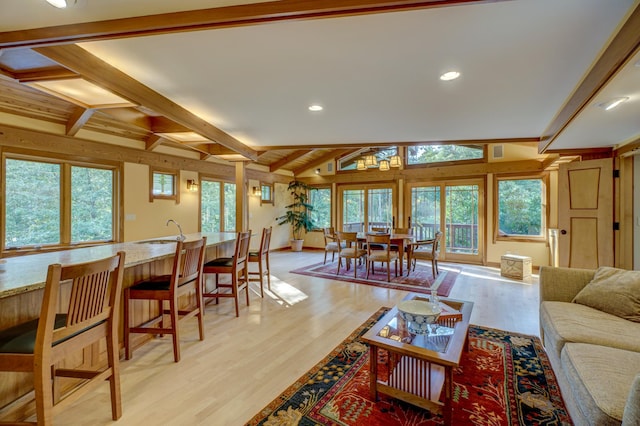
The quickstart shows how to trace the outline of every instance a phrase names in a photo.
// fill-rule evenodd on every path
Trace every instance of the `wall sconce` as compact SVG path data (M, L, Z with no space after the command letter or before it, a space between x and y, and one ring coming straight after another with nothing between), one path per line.
M252 188L252 195L257 196L261 196L261 191L260 187L255 186L253 187Z
M320 167L319 169L318 167L316 170L315 168L315 173L316 175L320 175L321 171Z
M190 192L194 192L198 191L199 184L198 184L196 180L188 179L187 182L187 190Z

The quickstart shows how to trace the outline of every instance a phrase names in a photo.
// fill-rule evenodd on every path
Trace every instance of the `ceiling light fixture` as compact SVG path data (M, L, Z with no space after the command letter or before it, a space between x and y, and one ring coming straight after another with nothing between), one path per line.
M378 160L376 156L374 155L368 155L364 157L364 161L365 165L367 168L371 168L378 167Z
M67 3L66 0L46 0L49 4L57 8L65 8L67 7Z
M450 71L446 72L440 76L440 80L444 81L448 81L456 79L460 77L460 72L454 71Z
M308 107L309 111L316 112L324 110L322 109L324 108L320 105L314 104Z
M617 107L618 106L622 103L627 101L630 97L618 97L612 99L608 101L597 104L597 106L606 110L607 111Z
M390 159L390 167L392 167L397 168L395 167L400 167L402 163L401 157L398 155L393 155Z
M356 169L360 171L368 170L364 159L358 159L356 162Z
M390 164L389 160L384 159L379 161L379 170L382 171L388 171L390 168Z

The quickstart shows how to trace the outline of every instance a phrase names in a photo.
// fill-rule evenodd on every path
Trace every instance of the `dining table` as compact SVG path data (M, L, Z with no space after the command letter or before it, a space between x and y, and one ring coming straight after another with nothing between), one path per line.
M403 276L403 262L405 251L407 255L407 276L410 272L411 250L406 250L416 238L411 234L403 233L390 233L390 245L398 245L398 254L400 266L400 276ZM363 246L366 241L366 234L383 235L387 233L382 232L371 232L367 233L358 231L357 236L358 243Z

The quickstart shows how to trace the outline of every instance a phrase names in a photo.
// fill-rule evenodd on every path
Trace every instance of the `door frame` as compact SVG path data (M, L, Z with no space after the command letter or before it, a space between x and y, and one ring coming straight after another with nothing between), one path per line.
M391 189L392 193L392 218L398 218L398 185L394 182L382 182L384 183L362 184L342 184L337 186L336 199L338 205L336 221L336 229L343 230L344 210L343 196L345 190L361 190L365 191L364 216L364 225L366 230L368 222L368 199L367 190L385 188Z

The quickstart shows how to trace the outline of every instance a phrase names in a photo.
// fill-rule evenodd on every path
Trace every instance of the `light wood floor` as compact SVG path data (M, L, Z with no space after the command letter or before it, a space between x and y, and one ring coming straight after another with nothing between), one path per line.
M323 252L279 252L271 254L272 268L272 292L262 299L253 291L249 308L242 304L239 318L235 318L232 299L222 299L220 305L209 304L206 311L206 337L202 342L197 339L196 320L182 328L182 361L174 364L170 341L167 337L150 342L134 352L133 360L121 362L123 417L117 422L112 422L107 385L55 416L55 423L61 425L242 425L327 354L348 335L382 306L392 306L406 296L406 292L291 274L290 270L322 261ZM538 281L536 275L526 283L500 277L499 269L441 263L441 270L456 269L462 270L449 297L475 302L471 323L538 336Z

